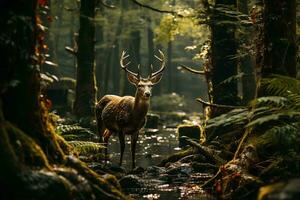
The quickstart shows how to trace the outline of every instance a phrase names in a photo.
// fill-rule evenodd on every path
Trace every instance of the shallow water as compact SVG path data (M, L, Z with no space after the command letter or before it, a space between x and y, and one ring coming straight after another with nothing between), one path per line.
M135 189L128 189L126 192L137 199L158 199L163 200L188 199L192 200L207 199L214 199L213 197L202 190L199 186L202 182L210 178L211 174L195 173L190 173L187 177L175 175L174 179L170 182L163 181L159 175L153 176L145 174L141 177L147 188ZM169 129L163 128L163 130L145 130L140 134L136 151L136 165L145 168L159 164L161 160L180 150L178 146L178 137L176 133L176 129ZM120 152L118 137L111 137L108 151L111 156L111 161L116 164L119 162ZM130 137L126 137L126 144L123 161L123 165L129 172L131 164L130 141Z

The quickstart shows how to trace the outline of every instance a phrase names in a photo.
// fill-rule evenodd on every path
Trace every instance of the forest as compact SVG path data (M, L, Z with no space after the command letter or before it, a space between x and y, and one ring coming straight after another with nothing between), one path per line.
M300 67L300 2L296 0L104 0L0 0L0 49L1 53L0 72L0 199L7 200L94 200L171 200L175 199L236 200L300 200Z

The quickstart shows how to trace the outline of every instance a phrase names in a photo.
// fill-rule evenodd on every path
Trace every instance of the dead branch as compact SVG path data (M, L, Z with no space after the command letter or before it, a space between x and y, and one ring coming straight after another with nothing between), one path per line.
M180 70L183 69L187 71L195 74L205 75L208 73L204 71L200 71L193 69L192 68L185 65L181 65L183 64L179 65L178 69Z
M156 12L171 14L179 17L184 17L184 16L174 11L164 10L159 9L152 7L148 5L143 4L139 2L136 0L132 0L132 2L138 5L138 6L146 8Z
M229 108L233 109L240 108L247 108L244 106L237 106L227 105L215 104L202 100L204 99L198 98L196 100L203 104L205 106L215 107L220 108Z

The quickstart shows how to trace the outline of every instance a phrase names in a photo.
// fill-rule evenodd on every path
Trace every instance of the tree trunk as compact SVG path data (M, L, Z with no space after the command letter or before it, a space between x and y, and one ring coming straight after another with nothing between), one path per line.
M74 114L78 117L87 117L94 116L94 109L96 98L96 92L95 69L95 25L94 21L95 13L95 7L96 1L82 0L80 8L80 25L78 41L77 64L77 76L76 95L74 105Z
M262 76L265 77L271 74L271 73L275 74L288 75L286 76L296 77L296 55L297 51L296 34L296 0L290 0L286 1L278 0L264 0L264 8L263 15L264 19L263 36L264 44L262 71Z
M235 105L238 100L237 95L237 83L235 80L225 83L223 81L237 74L237 61L233 58L237 52L236 48L235 33L236 28L234 25L230 25L221 22L228 20L233 20L227 17L222 13L214 10L213 19L211 27L211 43L212 61L211 72L212 90L210 93L212 103L230 105ZM236 8L236 4L235 0L217 0L215 6L231 6Z
M254 99L256 90L255 69L254 71L255 64L254 59L250 53L249 52L245 52L246 55L239 59L239 64L240 72L244 74L243 75L241 79L242 91L242 104L247 105L250 101ZM251 46L251 41L250 37L254 35L250 27L241 27L245 29L245 31L250 32L250 35L243 35L241 39L241 45L244 46ZM248 15L249 14L248 9L249 11L248 5L248 1L246 0L239 0L238 3L238 10L244 14Z
M167 82L168 88L168 93L172 93L173 89L173 71L172 60L173 46L172 41L170 41L168 42L167 51L167 64L168 80L168 84Z
M36 42L36 38L43 37L43 33L39 30L36 29L36 1L29 1L29 2L17 4L10 7L13 11L11 14L4 12L1 18L2 35L6 35L8 41L13 41L12 45L4 44L1 45L1 52L3 52L3 57L1 65L1 93L3 92L2 84L13 82L15 87L4 88L5 93L1 94L3 110L4 118L14 124L19 128L34 138L36 143L38 143L48 155L50 160L54 161L58 161L63 158L63 154L56 141L50 139L54 137L52 129L47 127L47 117L44 116L45 112L45 107L40 105L42 100L40 94L41 87L40 82L40 77L39 70L40 60L38 57L33 64L33 59L36 54ZM21 16L24 18L15 18L16 15ZM6 23L12 21L11 25ZM43 45L41 42L39 45Z

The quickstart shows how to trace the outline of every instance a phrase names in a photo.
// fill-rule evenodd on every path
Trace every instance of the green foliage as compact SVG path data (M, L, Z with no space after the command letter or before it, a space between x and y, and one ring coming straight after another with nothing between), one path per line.
M239 127L242 125L243 129L251 128L253 133L255 133L257 139L256 144L264 143L264 145L273 146L284 149L286 151L290 150L299 152L298 142L300 141L300 122L299 124L300 116L300 81L294 78L277 75L271 78L263 79L262 82L262 87L270 94L279 96L268 96L257 98L250 103L249 107L241 109L235 109L227 113L212 119L207 122L207 128L217 127L221 128L220 131L225 130L221 127Z
M98 153L103 149L105 148L102 144L88 141L69 141L68 143L75 148L76 151L79 152L80 155L89 155Z
M80 126L76 124L72 124L74 125L58 125L56 128L57 133L63 137L67 140L78 140L82 139L85 140L95 138L96 136L93 132L86 128Z
M296 94L300 95L300 81L294 78L286 76L278 75L273 75L269 78L266 78L261 81L262 87L264 89L268 92L273 94L276 95L284 96L292 94Z

